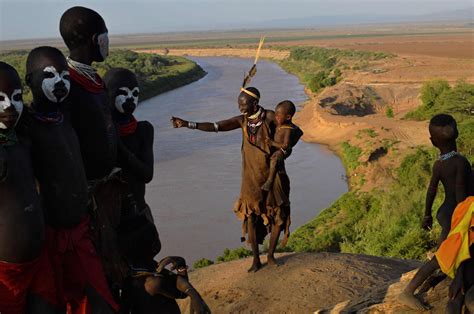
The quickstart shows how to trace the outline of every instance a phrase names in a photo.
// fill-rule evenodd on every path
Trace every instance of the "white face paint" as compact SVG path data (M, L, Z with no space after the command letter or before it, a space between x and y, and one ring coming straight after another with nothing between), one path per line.
M21 114L23 110L23 103L20 97L22 93L21 89L15 89L10 97L5 93L1 91L0 92L0 97L3 98L0 102L0 113L3 113L9 108L13 105L18 114L18 119ZM4 123L0 122L0 129L7 129L7 127Z
M98 35L97 38L100 53L104 60L106 59L109 53L109 41L108 34L107 32Z
M68 96L70 89L70 80L65 76L69 76L69 71L65 70L61 72L61 74L58 73L54 66L49 66L44 68L43 72L48 72L55 76L49 78L45 78L42 82L42 89L46 97L51 101L55 103L61 102ZM59 99L55 96L53 92L55 89L55 85L62 81L66 90L66 94Z
M117 110L121 113L125 113L123 106L126 101L130 99L132 99L134 103L136 108L138 104L138 99L139 89L140 88L136 87L131 90L127 87L120 87L119 90L124 92L127 94L125 95L117 95L115 98L115 106Z

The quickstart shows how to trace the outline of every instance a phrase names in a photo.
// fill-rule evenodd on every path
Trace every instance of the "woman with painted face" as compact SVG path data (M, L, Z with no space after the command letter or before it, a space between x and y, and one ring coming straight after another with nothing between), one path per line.
M28 56L26 68L27 72L26 81L32 91L33 95L28 129L32 144L33 167L40 188L47 225L46 244L55 275L58 301L61 308L69 307L74 314L84 308L93 313L112 313L119 308L114 301L108 286L100 259L91 240L90 227L90 217L88 211L88 199L87 182L78 139L76 133L68 120L64 118L60 109L68 95L70 90L70 82L68 66L65 57L58 49L51 47L39 47L32 50Z
M41 203L36 187L31 158L31 148L29 140L25 135L16 131L15 127L23 110L21 82L15 69L4 62L0 62L0 210L0 274L0 313L54 313L55 295L55 289L51 267L45 245L45 227Z
M147 121L137 121L133 114L138 104L139 92L138 82L134 73L126 69L120 68L115 68L108 71L104 78L109 96L111 110L120 134L119 149L119 164L123 171L123 179L127 182L127 187L122 204L122 217L119 232L119 236L122 252L128 263L132 274L125 282L121 296L123 313L149 313L153 312L168 313L179 313L179 307L174 299L190 296L194 313L204 313L210 311L201 297L188 281L185 260L180 257L167 257L158 264L153 258L160 252L161 244L149 206L145 203L145 185L152 180L154 161L153 153L154 131L153 126ZM177 275L164 269L167 264L172 264L177 270Z

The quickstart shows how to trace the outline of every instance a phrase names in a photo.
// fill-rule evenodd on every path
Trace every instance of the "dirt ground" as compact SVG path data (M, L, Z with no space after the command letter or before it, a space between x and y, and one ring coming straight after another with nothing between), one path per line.
M419 262L362 255L321 253L316 254L304 253L279 255L278 260L283 264L278 267L265 266L259 271L255 273L246 273L251 263L251 259L245 259L214 265L190 272L190 279L192 283L200 292L214 313L311 313L319 309L333 306L340 302L360 298L376 288L386 287L390 284L399 280L402 274L419 266ZM185 300L180 303L182 311L186 312L189 305L189 300Z
M286 45L293 46L297 45L306 46L315 46L372 51L380 51L405 55L420 55L447 58L474 59L474 31L462 34L447 34L425 35L410 34L395 36L372 36L353 38L348 38L313 40L312 39L293 42L283 42L277 44L281 45Z

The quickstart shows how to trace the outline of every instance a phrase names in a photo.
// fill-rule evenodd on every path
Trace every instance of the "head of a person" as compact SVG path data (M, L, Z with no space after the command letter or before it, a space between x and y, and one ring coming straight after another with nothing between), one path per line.
M139 94L139 90L138 81L135 74L128 69L120 68L112 68L104 75L104 81L109 95L109 99L113 110L120 114L131 115L135 110L138 104Z
M292 118L296 112L296 108L292 101L288 101L290 100L286 100L281 102L276 106L275 111L275 118L277 125L281 125L285 123L291 122Z
M60 33L66 45L71 52L77 49L82 49L90 52L94 61L101 62L108 56L109 50L109 45L108 30L104 20L98 13L91 9L79 6L75 6L64 12L60 20Z
M45 103L58 104L63 102L67 97L69 93L71 84L69 74L67 62L61 51L54 47L42 46L34 49L29 53L26 66L26 83L31 89L33 95L34 103Z
M22 88L21 81L17 72L13 67L6 63L0 61L0 132L4 132L7 130L14 128L23 110Z
M257 88L253 87L247 87L249 88L242 89L241 92L238 97L238 106L241 113L245 115L250 115L254 113L258 110L258 105L260 97L260 93Z
M451 144L455 143L458 136L457 124L455 120L451 115L445 114L438 114L433 116L429 124L430 139L432 143L435 147L442 147Z

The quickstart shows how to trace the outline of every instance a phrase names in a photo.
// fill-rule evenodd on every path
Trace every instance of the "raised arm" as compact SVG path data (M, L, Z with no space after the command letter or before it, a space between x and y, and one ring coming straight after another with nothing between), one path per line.
M171 118L172 123L174 128L178 128L185 127L192 129L197 129L201 131L208 132L221 132L234 130L242 127L243 118L241 115L225 120L219 121L214 123L208 122L193 122L184 120L180 118L174 117Z
M432 206L437 193L437 190L440 179L440 174L439 163L440 162L436 161L433 167L432 175L427 192L426 196L425 209L425 213L422 226L424 229L428 230L432 228Z

